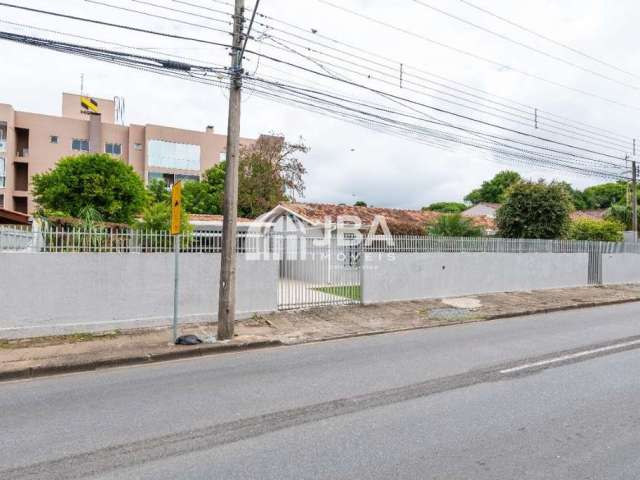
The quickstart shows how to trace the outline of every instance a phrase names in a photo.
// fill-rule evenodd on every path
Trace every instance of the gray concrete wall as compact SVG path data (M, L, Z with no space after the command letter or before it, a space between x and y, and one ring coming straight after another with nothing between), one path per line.
M620 254L602 254L602 278L603 284L615 284L640 282L640 255L627 253L627 254L622 253Z
M588 254L534 253L519 254L499 253L384 253L365 255L362 290L364 303L370 303L444 297L471 294L508 291L523 291L537 289L582 286L587 285L588 263Z
M173 309L173 254L136 254L82 253L56 254L0 253L0 337L10 338L74 332L101 331L117 328L132 328L171 324ZM214 321L217 315L220 254L180 254L180 319L181 323ZM239 318L249 318L253 313L277 310L278 263L274 261L253 261L238 255L237 310Z

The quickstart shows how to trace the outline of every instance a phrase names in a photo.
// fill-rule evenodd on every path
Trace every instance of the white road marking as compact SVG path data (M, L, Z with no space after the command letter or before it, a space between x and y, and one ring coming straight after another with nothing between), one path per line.
M501 374L507 374L548 365L574 359L599 353L608 352L608 351L617 350L631 346L640 345L640 340L635 340L611 345L604 347L569 354L542 361L530 363L506 369L500 371Z

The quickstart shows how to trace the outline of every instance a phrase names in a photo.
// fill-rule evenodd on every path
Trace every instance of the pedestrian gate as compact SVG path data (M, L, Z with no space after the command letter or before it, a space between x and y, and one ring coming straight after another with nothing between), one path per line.
M278 296L278 307L282 310L332 305L340 305L361 303L362 253L362 245L339 245L336 238L325 240L295 235L284 237L275 237L273 247L280 261Z

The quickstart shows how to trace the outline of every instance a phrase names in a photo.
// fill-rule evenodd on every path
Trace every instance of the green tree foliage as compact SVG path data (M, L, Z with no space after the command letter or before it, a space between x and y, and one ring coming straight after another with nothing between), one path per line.
M154 203L168 202L170 200L171 194L169 189L165 181L160 179L155 179L148 183L147 189L147 193L149 197L149 202Z
M627 190L627 185L623 182L618 182L614 183L606 183L586 188L583 193L589 209L593 209L608 208L614 205L625 201Z
M459 213L455 213L451 214L444 214L438 217L434 222L427 226L427 234L431 236L464 237L474 237L483 236L484 232L482 228L473 224L472 219L464 217Z
M201 182L188 182L183 185L183 204L186 211L195 214L222 214L222 208L224 189L224 183L226 168L226 163L222 162L204 172Z
M496 221L500 236L510 238L532 238L551 239L564 238L567 234L570 223L570 213L573 209L571 198L564 187L557 183L546 184L543 180L536 182L521 182L512 186L507 197L501 208L497 210Z
M467 195L464 200L473 204L484 202L491 203L501 203L504 201L507 190L513 185L522 180L521 176L516 171L502 171L495 175L491 180L483 182L480 188L474 190Z
M617 204L610 207L605 214L605 218L610 220L614 220L620 223L624 226L626 230L632 230L632 210L631 206L624 204ZM638 213L639 224L640 226L640 209Z
M569 230L569 238L575 240L605 241L610 242L618 242L623 240L623 233L624 225L616 220L602 220L586 218L581 218L572 221Z
M361 200L359 200L354 203L354 206L359 207L366 207L368 206L367 203Z
M138 174L129 166L107 154L84 154L62 158L54 168L44 173L34 175L32 191L36 202L45 210L61 212L68 216L79 217L84 208L92 207L104 221L122 223L131 223L136 215L142 210L145 204L146 196L144 185Z
M305 189L303 178L306 170L297 156L308 152L309 148L301 141L294 143L285 142L281 137L269 136L262 136L253 146L242 149L240 157L239 176L238 214L245 217L254 218L272 209L279 203L295 199L295 195L302 195ZM205 172L203 181L185 185L183 191L185 209L190 213L220 214L222 210L222 203L224 191L224 177L227 163L223 162Z
M171 205L170 201L165 201L163 202L154 202L149 204L144 208L141 221L135 227L142 230L147 230L162 231L166 232L170 230L171 222ZM193 229L189 222L188 214L183 210L181 216L181 233L190 233Z
M577 189L574 189L570 183L566 182L558 182L559 185L565 188L571 199L574 207L577 210L586 210L594 208L591 204L585 193Z
M457 202L435 202L426 207L423 207L423 211L427 210L432 211L446 213L461 213L469 207L466 204Z

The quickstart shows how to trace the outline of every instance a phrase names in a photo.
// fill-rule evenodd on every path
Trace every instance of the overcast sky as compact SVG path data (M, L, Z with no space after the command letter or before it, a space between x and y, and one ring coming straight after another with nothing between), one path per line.
M242 136L253 137L270 131L283 133L290 139L302 136L312 151L302 159L308 170L305 201L347 203L360 199L377 206L417 208L435 201L460 201L465 194L500 170L510 167L530 178L564 179L581 188L602 180L518 165L508 166L491 161L484 155L456 150L444 151L262 99L247 92L242 108ZM103 63L2 41L2 74L0 78L0 102L12 104L16 109L49 114L60 114L61 92L78 92L83 72L86 92L99 98L125 97L127 123L152 123L199 130L212 123L218 133L226 132L227 98L224 89L177 80ZM545 110L634 137L639 111L619 106L471 58L336 9L317 0L261 0L260 12L404 63L410 75L412 66ZM631 106L640 106L637 89L640 79L591 61L494 19L456 0L423 0L434 6L549 53L631 85L627 87L587 73L465 25L408 0L334 0L341 5L386 22L550 80L607 97ZM472 0L474 3L618 67L640 75L640 55L636 39L640 5L634 0L570 0L540 1ZM154 51L159 56L166 52L196 60L228 65L228 53L222 48L88 25L0 7L0 20L88 36ZM229 38L223 33L113 9L79 0L13 0L13 3L228 43ZM104 2L224 29L224 24L165 10L132 0L103 0ZM246 68L259 75L293 79L299 72L248 56ZM170 0L147 0L155 4L201 14L208 12ZM210 0L187 0L194 4L230 11L228 7ZM255 41L250 48L279 56L287 55ZM348 88L311 78L323 86L350 93ZM35 36L46 36L82 43L87 42L29 30ZM26 32L12 24L0 23L1 30Z

